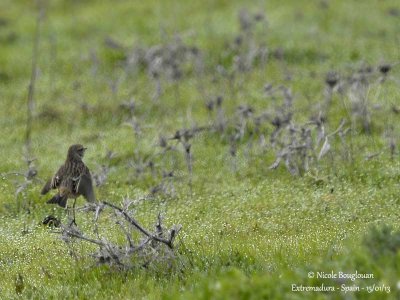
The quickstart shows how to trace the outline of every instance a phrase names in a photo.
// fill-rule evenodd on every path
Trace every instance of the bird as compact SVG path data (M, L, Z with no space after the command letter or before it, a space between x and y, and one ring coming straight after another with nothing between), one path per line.
M58 170L52 178L48 180L42 189L40 194L45 195L52 189L58 189L58 193L46 202L52 204L57 204L66 209L68 199L74 199L73 208L73 218L72 223L76 224L75 221L75 211L74 211L76 200L81 194L88 202L96 202L96 199L93 187L92 177L89 169L82 160L85 152L87 148L86 148L80 144L74 144L69 147L66 160L62 166Z

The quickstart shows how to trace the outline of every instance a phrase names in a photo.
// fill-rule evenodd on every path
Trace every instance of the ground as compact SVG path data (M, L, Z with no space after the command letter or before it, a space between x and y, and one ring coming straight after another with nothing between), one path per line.
M0 298L155 299L398 299L400 295L399 172L398 142L400 93L400 6L398 1L217 1L23 1L2 0L0 4L0 155L0 219ZM75 143L83 143L88 149L84 160L95 175L106 175L106 180L95 189L98 200L120 204L125 199L142 199L135 208L135 219L148 228L152 228L159 212L163 214L166 227L178 224L183 226L175 242L176 257L172 267L122 269L115 266L99 265L90 254L97 249L84 241L66 244L55 229L41 224L48 214L68 223L67 211L45 203L49 196L40 196L41 186L64 161L68 146ZM327 134L335 132L342 119L349 130L343 145L338 134L329 139L331 148L318 159L323 142L317 147L309 167L292 175L282 162L276 169L271 169L277 154L270 141L275 114L287 99L280 91L292 91L292 124L305 124L317 116L329 92L326 74L332 74L348 85L352 76L369 65L372 69L364 100L370 122L367 127L354 108L348 89L333 85L333 96L323 122ZM31 75L36 26L40 9L44 12L40 20L36 78L33 100L30 153L26 151L27 98ZM172 57L179 70L172 64L159 69L156 61L147 62L155 45L164 50L180 45L188 58ZM190 167L182 144L172 139L178 129L207 128L190 139ZM356 273L373 274L374 278L351 280L322 278L319 273ZM92 232L93 214L77 211L77 224L83 232ZM241 70L240 59L251 53L252 49L266 49L265 57L259 56ZM293 291L294 286L322 286L336 287L334 292ZM261 116L265 110L268 114L261 128L267 140L263 144L253 116ZM30 168L38 173L33 179L14 174L27 172L26 158L36 158ZM162 181L173 184L151 197L147 197ZM175 150L161 155L160 136ZM174 178L162 180L162 172L174 171ZM222 97L222 118L216 107L218 95ZM105 235L112 236L116 228L109 223ZM268 83L279 92L268 95ZM239 113L250 107L250 118ZM163 88L159 95L156 89L157 79ZM237 127L245 121L243 136ZM250 30L245 28L248 16L251 20ZM80 197L77 205L82 207L86 202ZM222 130L215 124L219 122L226 124ZM388 73L381 68L388 65ZM312 131L313 142L317 133ZM350 290L354 286L363 290Z

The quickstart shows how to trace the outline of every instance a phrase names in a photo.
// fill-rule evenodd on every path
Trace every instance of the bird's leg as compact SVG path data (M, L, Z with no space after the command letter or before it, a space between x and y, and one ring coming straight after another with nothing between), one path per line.
M68 219L70 222L71 218L71 210L69 206L68 207L68 202L65 208L67 212Z
M75 216L75 211L76 199L75 197L73 204L73 224L76 225L77 225L75 219L76 219Z
M77 225L75 219L75 210L76 198L74 198L73 207L72 205L72 210L73 218L70 224L70 225L74 224L75 226Z

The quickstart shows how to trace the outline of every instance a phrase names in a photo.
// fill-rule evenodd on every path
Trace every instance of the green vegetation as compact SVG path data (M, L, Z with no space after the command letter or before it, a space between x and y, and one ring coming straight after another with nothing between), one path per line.
M27 101L38 7L33 1L1 0L0 5L0 120L0 298L55 299L137 299L400 299L399 190L400 68L400 8L397 0L372 1L251 1L125 1L65 0L41 1L45 14L41 21L35 90L30 154L24 149L27 114ZM97 199L119 204L125 199L147 198L135 207L135 219L148 228L152 228L159 212L165 216L165 225L182 224L182 229L175 242L176 260L168 268L161 263L150 268L119 269L115 266L98 265L90 254L97 249L84 241L65 243L55 229L44 226L41 220L52 214L67 224L67 212L45 203L48 197L40 196L41 184L63 163L69 144L81 143L88 147L85 162L94 174L107 176L105 182L96 188ZM274 130L275 115L288 116L295 130L301 131L309 120L324 120L325 136L337 130L342 119L346 121L341 131L329 137L330 150L318 159L324 140L316 146L317 131L310 129L313 145L309 168L294 160L293 176L282 162L275 170L269 167L276 161L282 141L290 138L290 128L282 133L279 142L271 146L270 137ZM156 44L166 51L177 45L188 51L171 59L177 65L159 67L156 60L146 61ZM374 279L343 280L312 277L309 272L373 273ZM190 167L183 143L171 139L178 129L207 128L190 139ZM334 292L292 292L292 284L307 286L333 285L340 289ZM93 232L93 213L78 211L77 224L84 233ZM259 54L241 71L241 59L255 49L267 50L264 57ZM30 167L39 173L32 180L12 173L26 173L26 157L36 159ZM352 85L354 76L365 76L368 65L373 67L365 85ZM259 19L247 29L239 26L238 13L244 18ZM111 222L105 222L106 234L111 240L118 229ZM160 136L165 137L167 145L177 149L161 155ZM148 198L149 192L167 180L171 185ZM341 285L365 287L361 291L343 293ZM326 82L328 73L339 78L331 90ZM366 287L374 285L391 289L369 293ZM266 112L259 131L254 117ZM216 108L218 95L222 97L222 117ZM294 105L284 104L290 97L284 95L290 88ZM163 180L163 172L174 171L174 177ZM78 198L78 206L84 206L84 199ZM388 72L381 71L383 66L391 66ZM242 117L250 106L249 117ZM271 96L267 83L275 91Z

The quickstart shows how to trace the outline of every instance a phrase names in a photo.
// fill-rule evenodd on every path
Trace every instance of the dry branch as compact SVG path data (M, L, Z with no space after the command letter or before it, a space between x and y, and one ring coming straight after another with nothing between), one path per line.
M99 246L99 251L91 256L97 258L99 263L113 263L121 267L131 267L133 262L137 262L140 266L148 267L151 262L174 258L173 245L174 240L181 228L180 226L175 226L170 230L168 239L164 237L164 228L162 224L162 219L159 213L155 228L155 232L151 232L142 226L132 217L127 204L123 208L105 201L98 204L90 204L84 209L87 211L94 211L95 216L94 222L97 239L88 236L84 234L73 224L61 226L61 231L58 232L69 245L73 238L82 240ZM107 240L101 235L105 233L99 231L98 221L106 206L110 208L115 212L111 216L111 220L118 225L126 241L125 246L118 243L113 243ZM132 231L128 230L122 223L126 221L129 226L142 235L141 239L137 241L134 240ZM166 245L161 248L160 245Z

